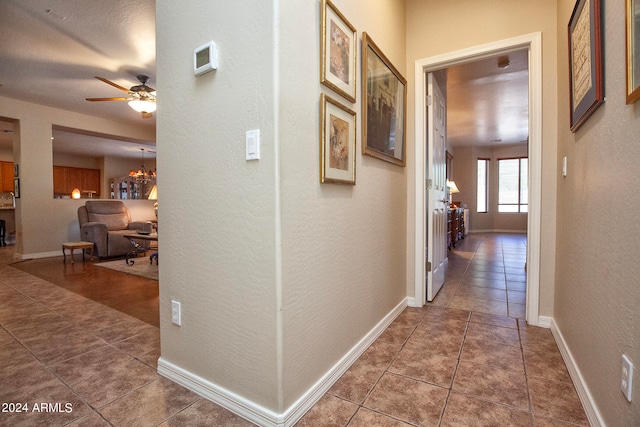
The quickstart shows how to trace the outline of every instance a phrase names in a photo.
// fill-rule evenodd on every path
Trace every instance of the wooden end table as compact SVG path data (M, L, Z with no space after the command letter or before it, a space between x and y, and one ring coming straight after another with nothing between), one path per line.
M91 242L77 241L79 242L67 242L62 244L63 258L63 263L66 263L66 249L70 250L71 256L71 264L74 264L74 250L79 249L81 250L83 257L83 263L84 261L84 250L89 248L90 252L90 260L93 261L93 252L94 244Z

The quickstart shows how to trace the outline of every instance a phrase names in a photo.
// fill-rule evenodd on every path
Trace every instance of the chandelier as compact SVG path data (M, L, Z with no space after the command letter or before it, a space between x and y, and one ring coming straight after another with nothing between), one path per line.
M131 170L129 173L129 177L136 181L136 183L142 184L146 184L152 181L155 181L156 177L156 170L150 171L147 170L144 164L144 149L141 149L142 155L142 161L141 168L137 171Z

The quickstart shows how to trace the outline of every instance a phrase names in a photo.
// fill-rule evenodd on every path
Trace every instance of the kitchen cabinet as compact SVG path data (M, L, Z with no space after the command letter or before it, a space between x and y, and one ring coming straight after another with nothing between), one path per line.
M0 161L0 192L14 192L14 168L13 162Z
M83 198L100 198L100 169L81 168L61 166L53 166L54 197L70 196L73 189L78 188Z

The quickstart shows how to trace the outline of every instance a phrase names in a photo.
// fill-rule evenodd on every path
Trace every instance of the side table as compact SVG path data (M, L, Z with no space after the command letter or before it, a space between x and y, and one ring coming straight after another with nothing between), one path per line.
M81 250L83 257L83 263L84 261L84 250L89 248L90 252L90 260L93 261L93 250L94 244L91 242L87 242L80 241L76 242L67 242L62 244L63 258L63 263L66 263L66 249L70 250L71 256L71 264L74 264L74 250L79 249Z

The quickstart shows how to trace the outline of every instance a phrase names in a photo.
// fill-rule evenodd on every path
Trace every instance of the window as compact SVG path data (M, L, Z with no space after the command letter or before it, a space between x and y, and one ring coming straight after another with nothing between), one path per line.
M480 157L477 161L477 212L482 213L488 212L488 173L489 159L480 159Z
M528 158L524 158L502 159L498 159L498 212L509 213L524 213L528 212Z

